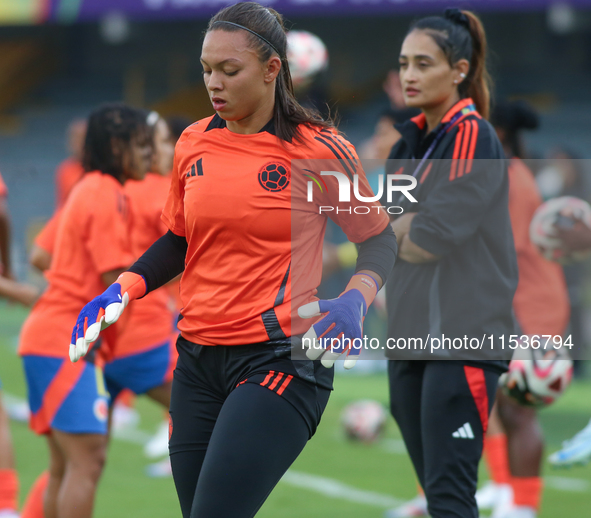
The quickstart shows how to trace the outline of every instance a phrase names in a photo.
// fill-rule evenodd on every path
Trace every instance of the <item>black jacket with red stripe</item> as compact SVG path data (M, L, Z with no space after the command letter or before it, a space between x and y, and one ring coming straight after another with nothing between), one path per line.
M460 117L441 139L426 162L416 174L418 185L412 192L418 203L393 198L389 205L404 207L404 212L418 212L411 225L410 239L420 247L440 257L437 261L419 264L408 263L399 256L386 288L389 319L388 337L407 339L407 346L398 340L398 349L387 351L390 358L429 359L456 359L496 370L505 370L512 352L507 350L509 335L515 332L512 302L518 279L517 265L508 207L508 172L503 150L493 127L476 112L472 111ZM452 117L472 103L469 98L456 104L446 115L439 126L426 136L426 119L421 115L396 127L403 137L392 149L387 171L412 175L438 132ZM430 350L444 337L456 342L440 342L446 349ZM416 341L411 345L409 338L422 338L423 351ZM505 352L501 350L500 335L505 335Z

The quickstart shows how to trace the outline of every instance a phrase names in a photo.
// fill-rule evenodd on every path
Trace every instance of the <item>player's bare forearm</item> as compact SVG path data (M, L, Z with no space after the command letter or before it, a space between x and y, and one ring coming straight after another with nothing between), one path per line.
M433 262L439 260L439 256L433 254L422 248L413 242L407 233L403 238L400 244L398 256L403 260L410 263L419 264Z
M39 296L39 290L34 286L19 283L15 281L0 276L0 296L27 306L31 306L35 303Z

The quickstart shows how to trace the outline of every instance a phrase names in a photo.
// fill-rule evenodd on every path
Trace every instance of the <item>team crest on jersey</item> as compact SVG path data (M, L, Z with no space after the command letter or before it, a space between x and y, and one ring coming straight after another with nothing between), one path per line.
M108 406L107 402L105 398L100 397L95 400L93 407L93 412L97 420L101 422L105 422L108 417Z
M271 162L265 165L259 172L258 179L261 186L266 190L272 192L279 192L287 188L290 182L291 174L289 167L282 163Z

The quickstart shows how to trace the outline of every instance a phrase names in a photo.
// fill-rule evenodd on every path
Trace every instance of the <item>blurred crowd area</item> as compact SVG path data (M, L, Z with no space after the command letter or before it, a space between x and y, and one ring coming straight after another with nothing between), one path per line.
M32 277L26 258L31 241L60 202L55 180L69 163L77 160L82 140L79 121L101 102L119 100L159 112L163 116L197 120L213 113L202 82L199 54L207 17L184 17L163 20L138 20L114 11L79 23L73 18L34 24L0 25L0 171L8 187L13 233L13 263L16 276L21 279ZM538 111L541 124L522 138L523 155L535 175L543 199L571 194L591 201L591 111L591 1L569 3L535 2L506 1L496 10L489 9L494 2L461 2L461 7L474 9L484 21L491 53L490 65L496 99L524 99ZM413 18L426 15L424 2L416 13L406 2L399 12L393 1L384 13L352 16L326 9L318 15L301 8L296 16L286 15L289 29L309 31L321 38L329 52L328 66L298 92L302 100L337 118L340 130L355 144L362 159L385 160L396 136L391 124L409 116L404 109L396 71L397 57L406 30ZM591 340L591 292L588 261L564 267L572 305L570 334L575 342L588 345ZM337 248L346 239L337 227L329 226L327 233L326 274L321 295L331 297L350 275L351 258ZM378 303L368 318L367 333L382 339L385 334L383 307ZM15 6L18 0L0 0L0 22L7 5ZM374 188L377 175L375 170L367 172ZM379 362L366 362L369 368L379 368ZM520 10L517 4L528 5L528 10ZM211 15L222 4L211 7Z

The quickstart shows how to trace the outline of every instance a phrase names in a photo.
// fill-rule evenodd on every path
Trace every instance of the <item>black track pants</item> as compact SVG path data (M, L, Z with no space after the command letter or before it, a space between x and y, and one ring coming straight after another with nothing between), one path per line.
M232 347L223 352L219 347L206 347L196 356L188 353L179 340L179 357L172 388L170 453L174 479L184 518L249 518L254 516L277 483L300 453L313 433L331 392L293 377L287 385L277 373L281 365L271 363L270 370L259 372L264 363L245 356L232 358L240 351ZM251 375L233 377L231 365L250 364ZM317 418L312 429L302 414L309 415L316 414Z
M483 450L483 443L496 392L499 374L495 372L452 361L409 361L396 360L388 362L391 413L398 424L421 485L427 498L429 514L432 518L479 518L475 498L477 483L478 466Z

